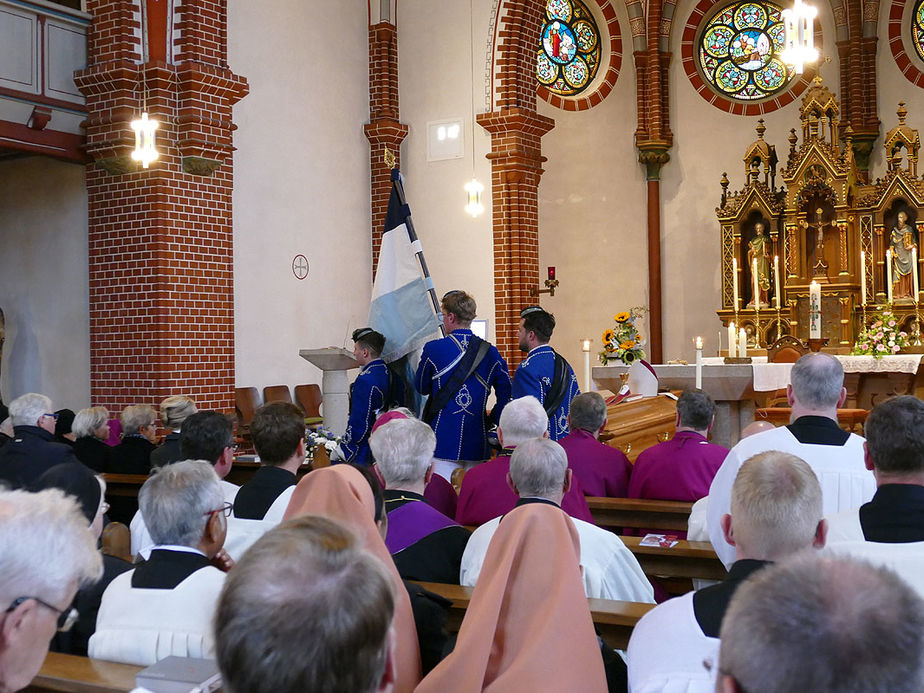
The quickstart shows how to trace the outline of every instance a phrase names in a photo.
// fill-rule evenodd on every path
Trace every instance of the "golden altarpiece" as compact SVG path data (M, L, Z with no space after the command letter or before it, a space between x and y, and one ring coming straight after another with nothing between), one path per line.
M913 296L911 248L915 248L917 269L920 277L919 235L916 223L924 207L924 179L919 178L917 168L920 143L918 131L905 124L906 112L903 102L898 109L898 124L887 133L884 142L887 171L873 183L863 182L853 157L851 129L841 130L839 103L817 76L801 102L801 139L792 128L786 162L778 172L776 147L765 141L763 120L759 121L756 140L747 148L744 158L745 187L730 194L727 173L722 176L721 204L716 211L721 230L721 309L716 312L726 326L733 321L748 332L748 343L761 347L788 333L806 341L809 336L809 289L813 280L821 286L821 336L832 351L845 352L852 347L865 317L888 306L887 276L893 277L892 308L904 330L916 333L919 297ZM887 251L892 249L905 264L886 266ZM866 307L861 306L862 282L865 273Z

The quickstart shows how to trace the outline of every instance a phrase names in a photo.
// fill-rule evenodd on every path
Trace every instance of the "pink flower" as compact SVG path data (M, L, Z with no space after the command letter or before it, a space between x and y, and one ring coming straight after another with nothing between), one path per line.
M892 348L892 352L894 353L898 353L900 351L900 347L898 345L894 345Z
M895 320L890 320L888 323L889 327L895 327L896 323Z
M886 348L884 344L877 344L876 346L876 350L881 352L886 350Z
M868 343L864 343L860 345L860 348L864 351L870 350L869 349L869 345Z
M884 334L882 331L880 331L875 335L875 339L880 340L883 338Z

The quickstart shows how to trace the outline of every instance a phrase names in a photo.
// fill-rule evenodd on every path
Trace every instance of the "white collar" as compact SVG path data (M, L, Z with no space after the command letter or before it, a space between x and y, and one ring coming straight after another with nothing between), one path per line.
M192 547L179 545L159 544L150 548L151 551L160 550L191 553L200 555L207 558L207 556L200 550Z

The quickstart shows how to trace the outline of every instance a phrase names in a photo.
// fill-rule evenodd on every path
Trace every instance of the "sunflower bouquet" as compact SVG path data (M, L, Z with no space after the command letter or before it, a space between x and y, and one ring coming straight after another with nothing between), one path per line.
M627 311L620 312L614 315L615 327L604 332L602 337L603 349L599 354L600 361L605 365L611 360L629 364L639 359L643 359L645 355L644 349L645 343L635 325L635 321L646 313L645 307L635 307Z
M889 311L884 311L874 316L873 322L867 327L860 331L856 343L851 351L852 355L871 355L878 359L885 355L897 354L901 349L909 344L908 334L899 329L897 318Z

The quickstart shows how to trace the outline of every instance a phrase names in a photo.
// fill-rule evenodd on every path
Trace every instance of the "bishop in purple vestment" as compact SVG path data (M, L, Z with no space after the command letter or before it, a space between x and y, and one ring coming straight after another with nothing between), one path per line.
M588 392L579 395L572 400L569 418L571 434L559 441L566 452L574 480L583 488L583 493L588 496L621 498L626 496L631 464L625 454L618 449L599 442L597 438L606 424L606 403L602 396L595 392Z

